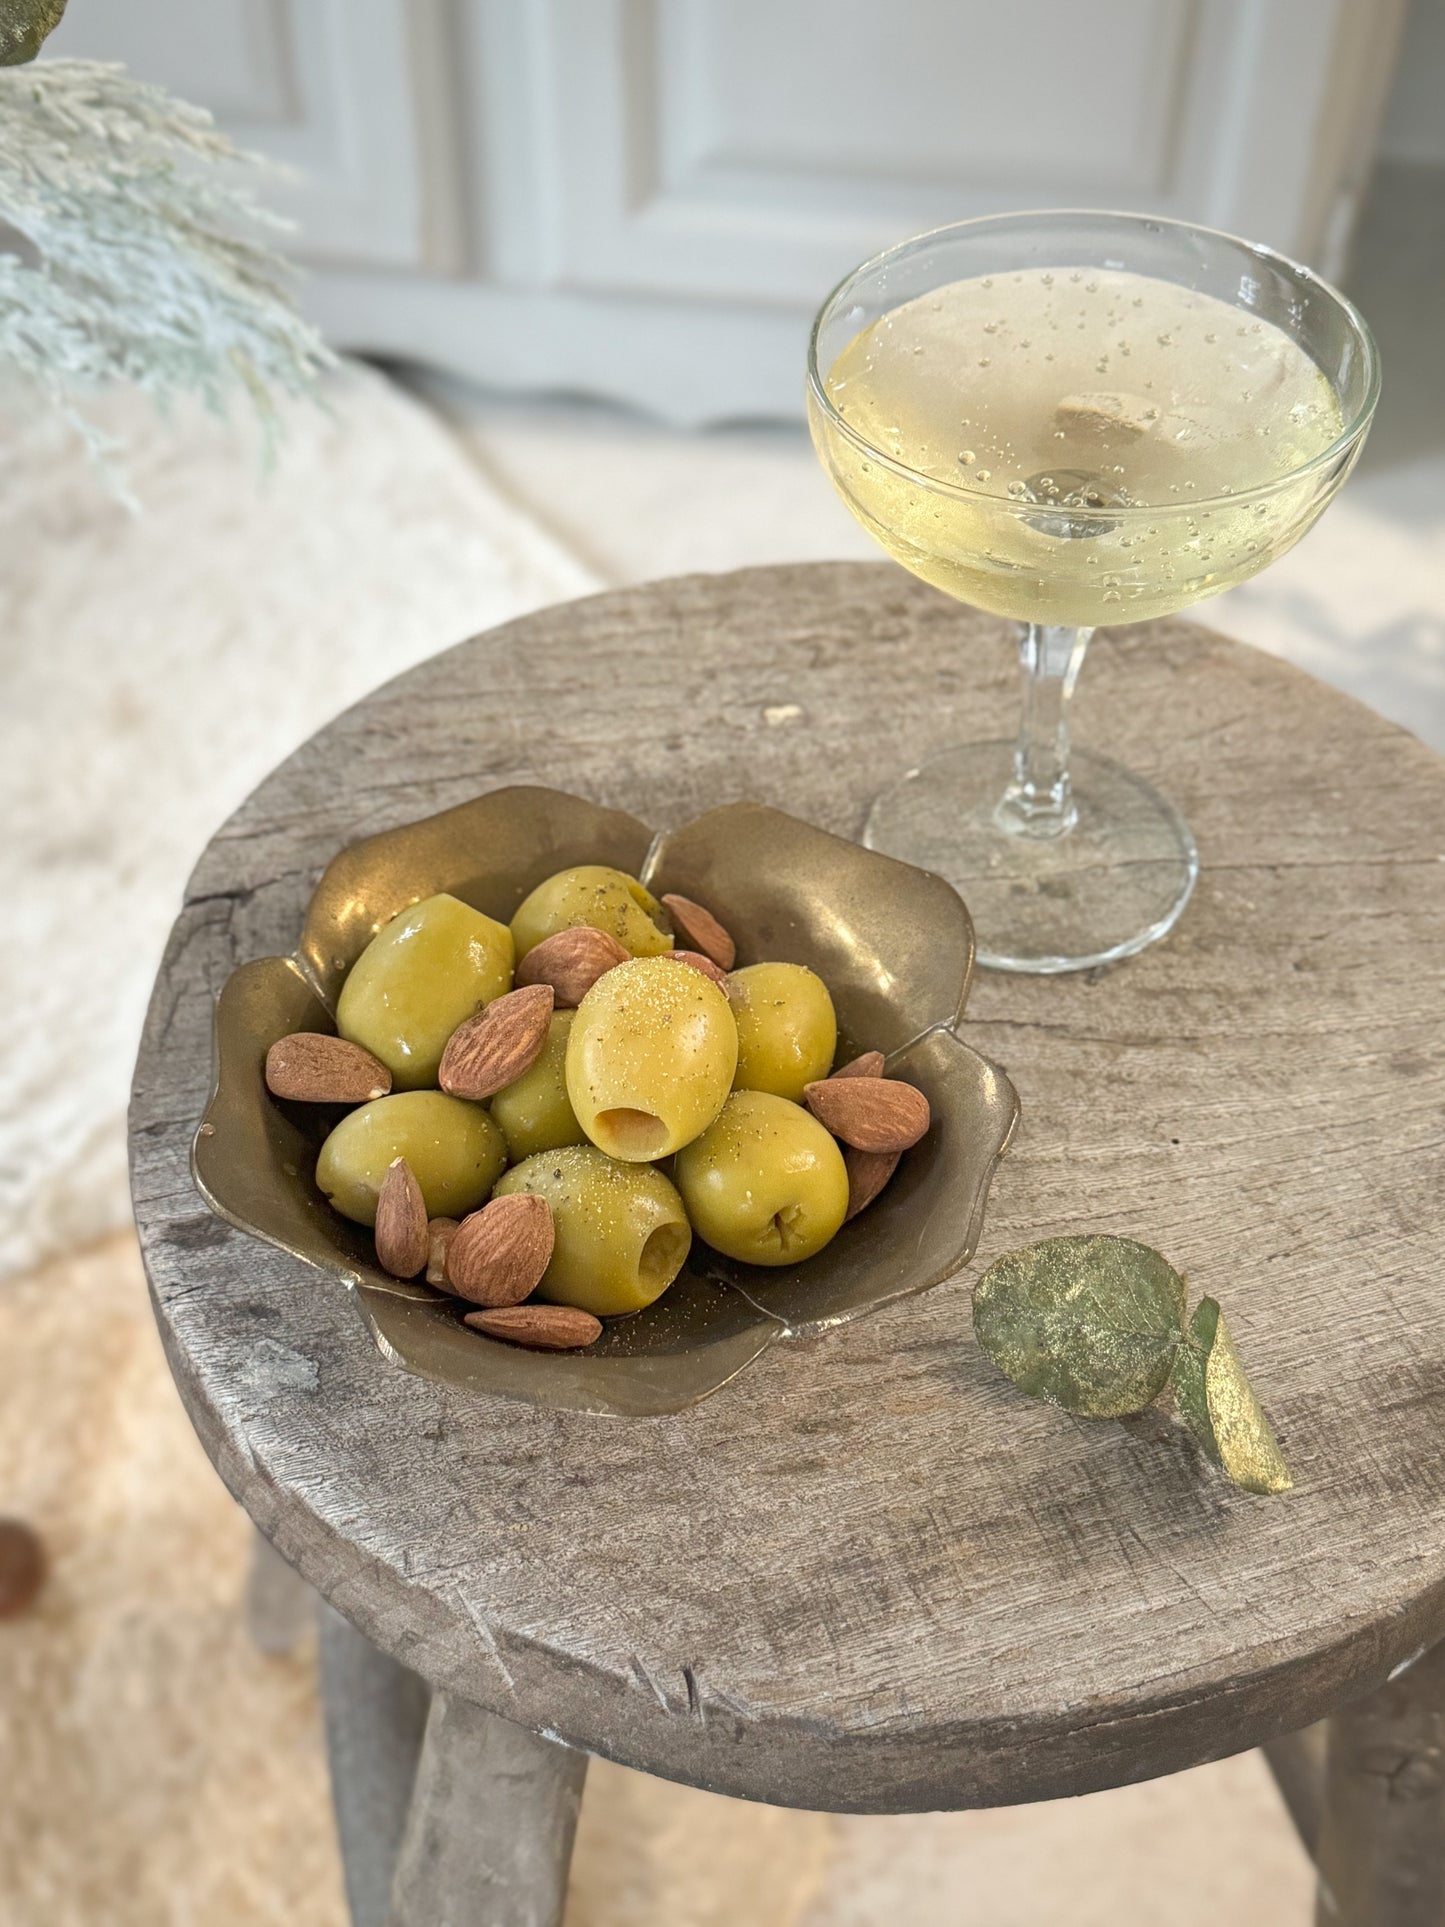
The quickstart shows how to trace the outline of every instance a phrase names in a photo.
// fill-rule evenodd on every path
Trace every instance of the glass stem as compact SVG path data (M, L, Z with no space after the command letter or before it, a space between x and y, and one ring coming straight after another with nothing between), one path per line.
M1078 820L1070 786L1068 707L1093 629L1025 624L1021 627L1022 713L1015 751L1013 778L996 810L996 820L1008 833L1042 839L1066 835Z

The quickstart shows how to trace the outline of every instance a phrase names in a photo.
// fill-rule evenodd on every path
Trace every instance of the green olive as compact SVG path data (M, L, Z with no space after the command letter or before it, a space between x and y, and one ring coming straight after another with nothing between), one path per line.
M513 917L511 927L518 961L539 942L568 927L591 926L612 935L633 957L658 955L672 948L672 938L659 926L660 905L636 879L615 868L590 864L558 872L537 886L525 899Z
M726 995L709 978L666 957L634 959L604 973L578 1007L567 1050L566 1079L571 1104L587 1137L608 1155L630 1161L650 1161L672 1154L698 1135L717 1116L732 1084L738 1036Z
M799 1102L808 1083L826 1077L831 1069L837 1041L837 1024L831 997L823 980L803 965L767 961L737 970L729 977L728 994L736 1022L739 1044L735 1089L763 1091Z
M714 1124L676 1157L675 1177L694 1230L718 1251L741 1261L770 1267L808 1259L829 1242L843 1224L848 1204L848 1179L843 1157L833 1137L809 1112L781 1097L758 1090L732 1094Z
M507 927L446 893L424 899L386 924L357 959L343 985L336 1009L339 1035L368 1049L391 1070L394 1087L402 1091L434 1086L442 1053L453 1031L476 1011L511 988L514 946Z
M506 1164L504 1136L482 1107L435 1091L413 1091L381 1097L348 1114L331 1132L321 1148L316 1169L317 1185L341 1214L367 1226L374 1224L380 1187L393 1160L405 1157L422 1190L428 1217L460 1218L483 1203Z
M617 1162L591 1146L573 1146L538 1154L511 1169L496 1187L497 1197L524 1191L545 1198L552 1210L555 1241L552 1257L538 1288L538 1297L607 1318L633 1312L653 1302L673 1282L690 1249L691 1233L679 1193L662 1173L649 1166Z
M553 1012L542 1053L525 1073L491 1099L490 1113L505 1134L510 1161L517 1162L538 1152L585 1142L585 1135L577 1119L567 1093L565 1066L567 1044L576 1011L566 1010Z

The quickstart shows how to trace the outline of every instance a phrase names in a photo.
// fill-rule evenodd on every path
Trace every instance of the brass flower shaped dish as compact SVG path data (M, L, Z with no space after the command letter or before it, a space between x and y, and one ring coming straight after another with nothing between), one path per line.
M1006 1076L954 1034L969 988L975 940L966 907L944 881L755 803L730 804L658 838L637 819L546 788L514 787L351 846L335 857L314 892L296 953L241 965L224 986L217 1008L214 1093L192 1149L195 1180L210 1206L227 1221L337 1276L353 1291L380 1350L410 1370L453 1385L550 1407L635 1416L676 1412L717 1390L778 1339L818 1332L952 1277L975 1251L990 1179L1018 1119L1018 1099ZM538 1354L484 1339L459 1324L455 1299L379 1271L367 1232L334 1214L312 1179L316 1154L338 1112L273 1100L263 1082L269 1044L296 1029L330 1030L342 979L378 927L414 901L444 890L505 921L536 883L566 865L605 862L640 875L654 892L675 891L718 906L738 944L740 964L764 958L808 963L828 982L840 1017L840 1060L871 1047L930 1097L934 1123L882 1196L813 1261L776 1271L735 1264L696 1244L687 1269L654 1307L611 1325L586 1354Z

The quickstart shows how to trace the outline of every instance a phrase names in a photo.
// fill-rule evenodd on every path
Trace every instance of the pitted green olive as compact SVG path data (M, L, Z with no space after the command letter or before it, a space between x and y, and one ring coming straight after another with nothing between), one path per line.
M676 1156L675 1178L695 1232L717 1250L739 1261L768 1266L790 1264L812 1257L829 1242L844 1222L848 1203L848 1179L843 1157L834 1139L814 1117L794 1103L768 1092L734 1092L711 1127Z
M636 1311L653 1302L673 1282L690 1249L691 1235L681 1198L666 1176L648 1165L618 1163L590 1145L562 1148L531 1157L509 1171L496 1187L497 1197L525 1191L545 1198L553 1212L554 1252L537 1291L540 1298L609 1318Z
M709 978L666 957L633 959L606 972L586 995L576 1013L567 1048L566 1082L573 1109L589 1140L611 1156L630 1161L649 1161L670 1155L699 1134L717 1115L731 1086L737 1059L737 1032L726 995Z
M608 866L587 865L558 872L534 888L512 918L511 929L518 961L538 943L562 930L583 924L611 934L633 957L658 955L672 947L672 938L659 926L660 905L634 877Z
M505 1135L510 1161L517 1162L540 1151L584 1143L585 1136L568 1099L565 1072L567 1042L576 1013L572 1009L553 1012L542 1052L525 1073L491 1099L490 1113Z
M337 1001L337 1027L341 1036L368 1049L390 1069L395 1088L404 1092L434 1085L442 1053L452 1032L477 1010L512 988L513 944L507 927L447 894L436 895L414 905L384 926L353 965Z
M805 966L781 962L763 962L733 972L728 981L728 994L737 1026L739 1045L735 1089L767 1092L799 1102L808 1083L828 1076L837 1044L837 1024L831 997L823 981Z
M435 1091L413 1091L381 1097L350 1113L332 1130L322 1146L316 1169L317 1185L341 1214L367 1226L375 1223L378 1194L393 1160L405 1157L422 1190L428 1217L460 1218L483 1203L506 1164L504 1136L482 1107Z

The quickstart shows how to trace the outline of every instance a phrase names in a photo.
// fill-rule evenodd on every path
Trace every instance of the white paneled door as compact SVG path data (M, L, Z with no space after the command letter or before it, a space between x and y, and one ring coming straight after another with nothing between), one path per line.
M911 231L1018 206L1120 206L1208 222L1338 269L1370 157L1404 0L803 0L186 0L78 0L51 49L117 58L211 107L236 136L299 170L289 203L300 224L299 251L314 266L310 303L340 345L434 361L497 384L593 390L643 404L680 420L798 413L806 321L828 287L855 262Z
M423 10L399 0L75 0L46 53L121 60L137 73L209 108L235 138L280 163L288 174L266 185L267 198L299 222L302 253L310 260L421 269L450 263L450 246L438 250L431 237L454 228L454 207L440 203L457 190L434 160L434 129L445 119L446 87L433 85L437 117L430 122L423 94L432 42L423 29Z

